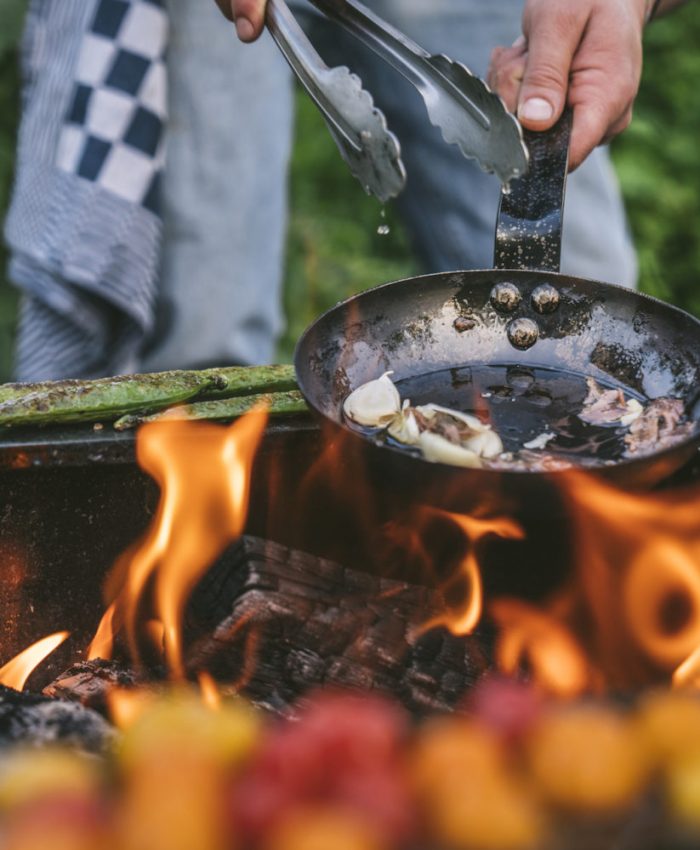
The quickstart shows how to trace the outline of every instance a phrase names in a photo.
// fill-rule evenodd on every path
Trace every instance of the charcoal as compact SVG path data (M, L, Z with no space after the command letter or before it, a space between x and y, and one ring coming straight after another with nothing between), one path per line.
M326 671L325 681L341 687L354 688L361 690L371 690L374 683L374 673L371 668L355 662L346 657L333 659Z
M0 751L17 745L36 747L58 744L69 746L91 753L100 754L106 752L115 741L116 732L99 714L78 704L13 690L0 685Z
M452 710L460 705L467 690L489 669L489 641L480 633L459 637L440 627L421 635L421 624L445 610L442 599L435 590L357 572L329 561L267 541L245 536L214 569L196 592L188 616L191 640L186 664L191 675L205 668L224 684L232 686L261 706L287 716L293 713L293 706L308 690L321 685L381 691L397 697L414 713ZM210 625L211 612L206 609L214 598L216 611L228 610L216 625Z
M99 711L106 710L106 695L109 690L115 687L130 688L139 683L136 674L131 670L117 662L100 659L76 662L41 691L45 696L77 702Z
M325 661L321 656L314 652L307 650L291 650L285 661L285 671L293 682L303 686L310 681L318 681L322 680L325 667Z
M462 675L453 670L447 670L440 678L440 689L447 699L458 699L463 692L464 688L464 681Z

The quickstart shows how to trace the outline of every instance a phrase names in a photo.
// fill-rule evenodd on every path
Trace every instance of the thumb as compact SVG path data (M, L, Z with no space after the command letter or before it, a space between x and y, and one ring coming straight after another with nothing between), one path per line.
M266 0L229 0L233 20L234 20L238 36L241 41L250 42L258 38L262 31L264 23Z
M559 13L550 5L550 13L546 17L534 15L525 21L528 40L528 54L518 99L517 117L526 128L536 131L542 131L552 126L562 113L566 100L572 61L584 31L586 20L585 16L572 16L570 6Z

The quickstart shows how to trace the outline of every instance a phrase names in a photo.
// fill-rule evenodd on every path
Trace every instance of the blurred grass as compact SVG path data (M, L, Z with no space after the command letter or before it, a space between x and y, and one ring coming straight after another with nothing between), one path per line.
M685 7L652 25L648 30L645 48L645 67L634 119L630 127L613 145L613 156L621 183L640 261L641 286L643 290L678 305L700 316L700 106L700 50L700 3L691 0Z
M646 39L644 76L632 126L613 146L613 155L623 189L640 260L641 288L700 315L700 85L700 3L690 1L686 7L649 28ZM297 138L291 169L291 202L285 292L288 327L280 347L280 359L289 360L297 335L315 316L344 297L376 283L410 275L416 270L407 241L389 206L384 219L378 202L364 195L343 164L316 110L304 96L298 97ZM17 39L24 0L0 0L0 212L6 208L9 193L18 106ZM8 379L16 299L7 285L3 285L0 271L0 380ZM389 224L390 234L382 236L377 233L379 225ZM5 255L0 247L0 263L5 267Z

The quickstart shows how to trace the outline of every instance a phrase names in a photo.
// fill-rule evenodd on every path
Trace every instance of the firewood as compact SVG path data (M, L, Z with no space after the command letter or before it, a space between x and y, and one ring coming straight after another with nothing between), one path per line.
M105 698L109 690L115 687L126 688L134 687L140 681L134 671L119 663L98 658L75 663L43 689L42 693L48 697L69 700L100 711L106 710Z
M268 541L247 537L210 573L195 594L190 609L190 627L196 636L186 663L191 673L204 668L252 699L282 713L290 712L292 704L311 688L322 684L395 694L412 712L453 710L472 684L488 669L488 641L483 633L458 637L441 628L420 635L420 626L444 607L439 593L419 586L383 579Z

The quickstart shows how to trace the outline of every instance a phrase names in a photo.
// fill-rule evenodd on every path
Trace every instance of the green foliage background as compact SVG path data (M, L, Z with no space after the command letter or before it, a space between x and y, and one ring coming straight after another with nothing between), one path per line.
M640 260L641 287L700 316L700 22L700 1L690 0L684 8L650 27L646 36L644 76L632 126L613 145L613 155L623 189ZM280 349L280 359L289 360L297 335L318 313L350 294L377 283L409 275L416 271L407 242L389 207L384 220L377 202L363 195L345 167L313 106L300 94L298 103L297 138L291 169L291 207L285 292L288 327ZM19 102L19 80L16 48L25 0L0 0L0 214L8 204ZM0 380L8 379L16 298L0 272ZM377 233L379 224L389 223L390 233L383 237ZM6 264L0 247L0 269Z

